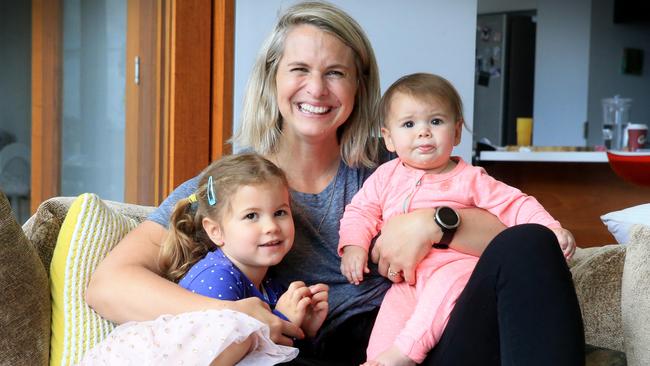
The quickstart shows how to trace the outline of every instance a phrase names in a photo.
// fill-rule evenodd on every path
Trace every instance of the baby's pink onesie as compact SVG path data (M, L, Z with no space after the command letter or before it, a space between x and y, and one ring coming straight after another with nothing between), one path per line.
M343 247L349 245L360 246L368 250L372 239L377 235L384 223L393 216L419 209L446 206L457 208L479 207L492 213L508 226L526 223L537 223L553 228L560 227L560 223L551 217L536 199L491 177L481 168L468 165L460 157L451 157L457 164L452 171L441 174L427 174L423 171L405 166L398 158L381 165L366 181L361 189L346 208L340 227L339 255L343 253ZM479 258L459 252L452 249L432 249L416 269L417 284L413 286L404 283L394 284L385 296L372 332L367 352L368 360L373 359L394 344L406 355L418 363L422 362L428 353L440 339L457 298L464 288Z

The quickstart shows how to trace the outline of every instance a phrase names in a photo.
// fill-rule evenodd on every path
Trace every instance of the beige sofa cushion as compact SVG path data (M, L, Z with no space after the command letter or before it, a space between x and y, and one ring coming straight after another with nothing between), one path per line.
M586 343L596 346L624 351L623 338L623 331L621 325L621 281L626 254L626 247L619 245L608 245L606 246L582 249L578 248L573 260L570 264L577 295L580 303L584 325Z
M628 365L633 366L650 365L650 226L636 225L631 230L630 240L627 249L627 257L622 279L622 300L621 304L622 314L622 321L625 339L625 350L628 361Z
M9 203L4 194L0 193L0 308L2 312L0 319L0 363L4 365L47 365L49 356L50 322L50 303L48 277L36 251L31 245L23 233L21 228L13 216Z
M40 257L45 267L49 269L53 253L59 232L68 210L77 197L55 197L45 201L38 207L37 211L23 226L24 233L37 250ZM152 212L155 207L137 205L119 202L104 200L107 206L116 212L130 218L134 219L138 223L144 221L148 214Z

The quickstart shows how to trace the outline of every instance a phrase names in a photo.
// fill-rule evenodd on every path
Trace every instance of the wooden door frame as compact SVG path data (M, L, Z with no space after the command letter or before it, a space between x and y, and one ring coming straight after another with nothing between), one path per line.
M233 118L234 68L234 44L235 22L235 7L234 0L214 0L213 31L213 61L212 72L213 76L212 117L211 160L215 160L222 156L232 153L232 146L228 142L232 136Z
M235 7L234 0L187 0L173 2L171 33L171 79L169 85L169 149L168 178L166 179L165 196L183 182L195 176L213 160L232 151L228 142L232 134L233 77L234 73L234 17Z
M61 136L62 86L62 71L63 67L62 54L63 37L62 12L62 0L32 0L32 74L31 111L32 115L31 158L31 176L30 211L33 213L42 201L60 194Z

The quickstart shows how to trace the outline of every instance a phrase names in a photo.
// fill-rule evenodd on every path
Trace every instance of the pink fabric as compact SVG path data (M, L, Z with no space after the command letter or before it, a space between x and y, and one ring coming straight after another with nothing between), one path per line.
M86 353L80 365L204 365L208 365L228 346L234 342L240 343L248 337L254 337L256 346L238 365L269 365L290 361L299 354L296 348L277 345L271 341L268 326L245 314L228 310L207 310L176 315L164 315L152 321L126 323L114 329L109 336Z
M458 163L452 171L442 174L427 174L423 171L404 166L398 158L382 165L370 176L345 210L340 227L339 255L345 245L357 245L369 250L371 240L378 234L384 222L393 216L423 208L432 208L443 205L458 208L480 207L496 215L507 227L524 223L537 223L553 228L560 227L560 223L552 217L535 198L491 177L481 168L466 164L461 158L452 157ZM368 359L372 359L395 343L404 354L417 362L421 362L428 351L434 347L443 331L458 296L463 289L475 265L477 258L452 250L441 250L433 249L417 268L417 283L415 287L403 284L394 285L387 293L374 326L368 349Z
M415 286L411 286L403 282L392 286L386 294L372 331L367 351L367 356L369 360L375 359L379 354L394 344L406 355L417 363L421 363L440 338L444 329L457 298L464 288L477 262L477 257L458 252L452 249L433 249L418 266L416 270L417 282Z

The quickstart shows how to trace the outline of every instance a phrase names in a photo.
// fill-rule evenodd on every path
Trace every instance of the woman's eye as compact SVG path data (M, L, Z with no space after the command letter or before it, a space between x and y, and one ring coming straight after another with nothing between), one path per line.
M344 77L344 73L340 71L336 70L332 70L326 73L328 74L326 75L338 78Z
M410 128L414 127L414 122L412 121L407 121L402 124L403 127Z
M430 123L433 125L439 125L444 123L443 119L435 118L430 121Z
M283 209L279 210L275 212L275 216L284 216L288 215L288 211Z
M249 220L253 220L257 219L258 215L257 213L247 213L249 214L245 215L245 219Z
M294 67L289 70L292 72L307 73L308 72L307 68L303 67Z

